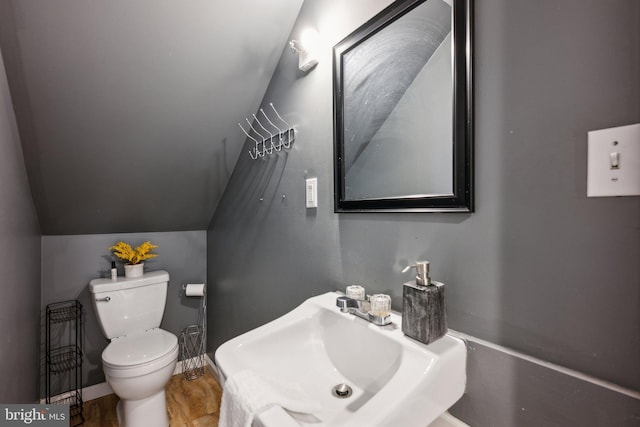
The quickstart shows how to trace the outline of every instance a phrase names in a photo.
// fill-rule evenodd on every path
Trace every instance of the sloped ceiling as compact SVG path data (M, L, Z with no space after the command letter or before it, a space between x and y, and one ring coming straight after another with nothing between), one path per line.
M25 156L30 183L43 234L50 235L206 229L223 192L245 139L236 124L258 108L300 9L303 0L108 0L1 0L0 5L0 40Z

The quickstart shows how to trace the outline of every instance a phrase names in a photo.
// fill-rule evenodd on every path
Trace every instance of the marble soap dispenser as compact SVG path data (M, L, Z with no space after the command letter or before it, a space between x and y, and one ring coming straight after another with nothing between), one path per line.
M413 265L408 266L401 272L406 273L411 267L416 269L416 280L404 283L403 292L402 330L404 334L423 343L428 344L445 335L447 331L444 284L439 282L431 281L429 274L429 261L418 261Z

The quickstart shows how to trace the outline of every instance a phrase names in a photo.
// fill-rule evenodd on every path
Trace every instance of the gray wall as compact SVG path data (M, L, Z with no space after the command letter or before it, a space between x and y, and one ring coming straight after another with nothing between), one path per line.
M319 65L305 76L296 69L297 58L284 51L263 103L275 102L300 131L292 150L256 162L242 154L208 231L209 332L211 350L227 339L285 313L309 296L354 283L364 283L370 292L391 293L395 309L400 309L401 283L410 277L399 274L402 267L420 258L432 261L432 277L447 284L449 324L452 328L631 389L640 390L640 197L586 199L586 133L590 130L640 122L640 4L635 0L609 0L526 1L490 0L477 2L475 15L476 213L468 214L333 214L331 46L387 4L383 1L306 0L292 35L296 39L305 25L316 26L326 41ZM304 177L319 177L319 209L304 209ZM522 387L537 386L507 369L499 374L514 382L523 380Z
M461 336L467 343L467 381L465 394L449 411L458 418L465 421L472 427L494 426L515 427L547 427L551 426L568 427L637 427L640 423L640 392L627 390L587 377L583 374L501 347L469 336Z
M38 365L40 278L40 232L34 206L30 194L25 167L2 58L0 54L0 271L2 275L0 282L0 381L0 403L15 403L34 402L38 397Z
M31 188L43 234L54 235L130 232L205 230L225 187L245 137L236 124L258 107L303 0L195 0L184 2L169 0L118 0L91 2L83 0L4 0L0 2L0 45L6 53L5 62L15 107ZM123 205L147 209L146 215L131 215L114 202L117 198Z
M42 310L49 303L71 299L77 299L84 305L85 323L83 385L87 386L105 381L101 363L101 353L108 343L100 330L91 301L88 286L89 280L100 277L110 277L111 256L108 248L120 240L136 245L148 240L159 246L155 251L160 256L145 262L145 271L164 270L169 271L170 277L166 307L161 327L178 335L184 327L197 323L197 316L202 299L185 297L181 285L189 283L206 283L206 231L196 231L62 236L42 236ZM123 264L118 262L119 275L124 275Z

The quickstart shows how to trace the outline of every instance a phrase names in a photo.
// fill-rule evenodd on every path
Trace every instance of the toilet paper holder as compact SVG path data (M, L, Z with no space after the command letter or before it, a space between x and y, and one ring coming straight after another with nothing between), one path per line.
M206 288L205 284L182 284L182 295L190 297L204 297L206 294Z

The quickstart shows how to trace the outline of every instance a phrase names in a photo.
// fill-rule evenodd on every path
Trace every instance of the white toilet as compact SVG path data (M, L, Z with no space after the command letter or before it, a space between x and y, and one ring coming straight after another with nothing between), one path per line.
M178 358L178 341L175 335L159 328L165 308L169 275L166 271L161 270L147 273L137 278L118 277L116 281L108 278L90 280L90 287L94 308L104 335L111 341L102 353L103 368L106 380L120 400L118 404L118 415L120 426L132 427L169 426L169 421L166 406L164 387L172 375Z

